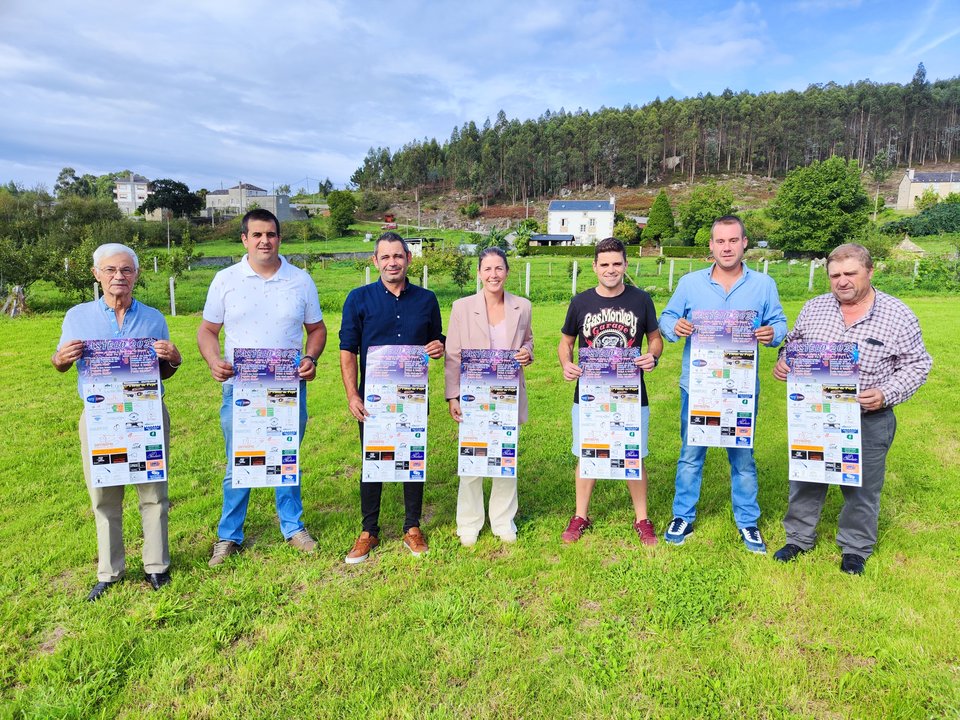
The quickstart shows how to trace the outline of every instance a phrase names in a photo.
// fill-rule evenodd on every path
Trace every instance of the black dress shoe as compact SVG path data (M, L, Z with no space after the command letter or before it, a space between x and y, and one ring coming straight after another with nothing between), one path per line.
M161 573L146 573L146 579L155 591L168 584L171 582L171 578L169 570Z
M866 559L859 555L855 554L843 554L840 568L843 572L854 575L862 575L864 572Z
M809 551L793 543L788 543L778 550L774 555L774 559L780 562L786 563L792 561L802 554L803 554Z
M101 581L96 583L88 595L86 599L89 602L93 602L97 600L112 586L120 582L118 579L114 581Z

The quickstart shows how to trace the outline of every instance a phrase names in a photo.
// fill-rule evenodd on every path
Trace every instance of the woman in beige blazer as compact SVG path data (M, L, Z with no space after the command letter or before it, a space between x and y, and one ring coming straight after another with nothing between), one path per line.
M492 247L481 251L478 261L478 273L482 286L480 293L454 301L448 326L445 363L445 392L451 416L459 423L463 420L460 405L460 366L462 349L516 349L515 358L523 368L533 363L533 339L531 323L531 303L526 299L503 291L510 270L506 256L500 248ZM483 478L478 476L461 476L457 507L457 533L465 547L475 544L484 523ZM492 532L505 542L515 542L517 530L514 521L518 506L517 481L515 476L511 478L493 478L489 504L489 518ZM519 423L527 420L527 403L525 381L521 368L518 409Z

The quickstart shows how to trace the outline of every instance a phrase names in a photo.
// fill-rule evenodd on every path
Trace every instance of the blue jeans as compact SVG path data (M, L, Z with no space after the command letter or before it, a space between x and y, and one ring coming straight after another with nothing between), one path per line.
M680 435L682 443L676 472L673 514L692 524L696 517L696 505L699 499L707 447L687 445L688 392L681 387ZM756 526L760 516L760 511L757 500L758 482L752 448L726 448L731 470L731 497L734 516L738 528Z
M247 488L232 488L232 471L233 387L232 383L224 383L220 413L220 420L226 448L226 471L223 483L223 502L222 513L218 527L218 539L229 540L239 544L244 541L243 528L251 490ZM288 539L304 527L301 518L303 510L301 495L301 489L299 485L278 487L274 488L276 509L280 522L280 528L284 538ZM299 422L300 442L302 443L307 421L306 390L306 382L300 381L300 413Z

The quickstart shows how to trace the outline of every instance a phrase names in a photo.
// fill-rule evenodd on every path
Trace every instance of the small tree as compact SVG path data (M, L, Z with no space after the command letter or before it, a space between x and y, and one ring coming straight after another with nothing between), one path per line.
M712 233L712 227L704 226L697 230L697 232L694 238L694 246L699 247L709 247Z
M684 245L692 245L698 230L703 227L709 228L716 218L733 213L733 196L729 188L710 182L694 189L686 203L681 204L678 212L680 225L677 235L682 241Z
M628 245L636 243L640 238L641 233L636 223L632 220L627 219L615 224L613 232L613 236Z
M493 227L487 235L480 238L477 243L477 253L488 247L496 246L505 251L509 250L509 245L506 239L506 233Z
M642 242L659 243L664 239L673 236L676 231L674 216L665 192L661 190L658 194L650 210L648 221L641 234Z
M891 174L892 170L887 151L882 149L874 157L869 166L868 170L871 178L876 187L873 208L873 221L876 222L877 215L879 208L879 193L881 184L887 180Z
M153 192L138 209L145 214L158 209L165 209L177 216L191 215L198 212L202 206L202 202L198 196L190 191L187 185L181 182L169 179L159 179L150 184Z
M327 196L327 203L329 207L330 214L331 228L336 236L340 236L345 235L350 226L355 220L354 215L356 208L356 200L352 192L346 191L339 191L333 190Z
M846 162L842 157L834 156L823 162L814 161L811 165L795 169L788 174L770 207L770 214L781 223L773 238L783 250L828 252L842 243L855 241L860 238L869 220L868 210L870 201L862 186L859 164L855 161Z
M458 253L451 270L451 279L459 288L461 292L471 279L471 271L470 264L466 258Z

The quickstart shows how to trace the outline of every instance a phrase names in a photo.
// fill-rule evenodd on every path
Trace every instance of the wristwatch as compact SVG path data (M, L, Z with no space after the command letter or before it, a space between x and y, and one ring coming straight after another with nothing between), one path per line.
M317 364L317 359L311 355L307 354L301 355L301 359L309 359L314 366L318 365Z

